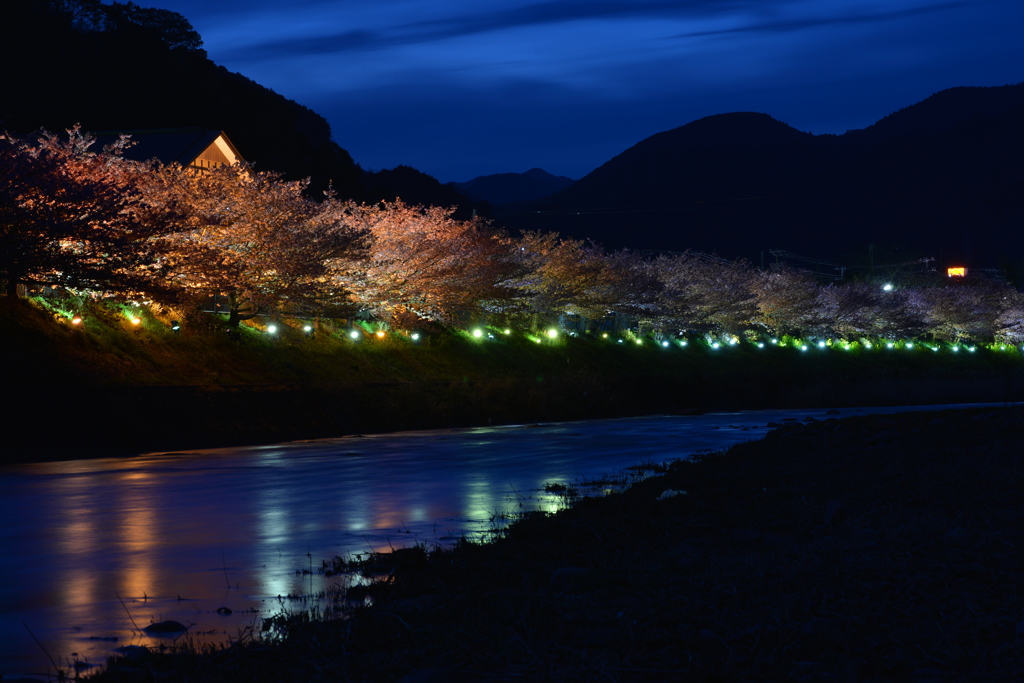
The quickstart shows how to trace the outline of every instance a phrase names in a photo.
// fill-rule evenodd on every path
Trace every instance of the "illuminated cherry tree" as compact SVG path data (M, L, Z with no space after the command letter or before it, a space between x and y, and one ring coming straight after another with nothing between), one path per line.
M340 204L337 211L351 232L366 235L366 260L353 268L334 265L335 281L341 289L350 289L354 301L380 318L408 326L420 319L448 323L478 315L487 305L508 295L502 286L510 267L503 236L478 220L460 221L452 218L453 208L409 206L400 201L370 205L351 202Z
M654 261L653 266L663 287L658 303L665 326L673 326L679 331L693 331L737 333L749 327L757 312L756 301L753 291L754 273L745 261L731 262L713 256L687 253L679 255L662 256Z
M992 338L999 329L1013 330L1014 325L1005 316L1019 301L1018 293L1007 283L979 279L953 283L943 287L921 289L920 296L927 312L926 317L929 331L941 338L956 341L965 339L984 340Z
M813 274L804 270L795 269L785 265L774 265L767 270L757 272L754 277L752 287L755 298L757 310L755 322L776 335L797 334L811 322L818 289L818 284Z
M93 151L93 140L74 127L66 139L44 132L34 142L0 134L0 269L9 295L15 295L19 285L55 285L72 288L125 292L137 291L152 286L150 269L154 260L150 239L160 228L158 220L139 203L140 167L120 157L124 141L105 150Z
M229 297L229 325L268 311L307 312L342 298L333 274L341 261L349 262L360 257L363 236L346 221L337 201L332 198L318 204L302 195L307 183L283 181L277 173L256 173L246 166L239 164L200 171L175 165L154 167L146 199L179 217L159 241L162 268L168 280L187 295L204 297L223 292Z
M517 271L511 282L516 291L514 308L528 319L532 328L554 323L565 314L596 320L612 311L621 294L617 289L621 279L611 261L600 247L595 244L561 237L556 233L527 232L509 244Z
M1015 291L1010 295L1006 306L996 321L996 340L1017 345L1024 344L1024 296L1019 292Z

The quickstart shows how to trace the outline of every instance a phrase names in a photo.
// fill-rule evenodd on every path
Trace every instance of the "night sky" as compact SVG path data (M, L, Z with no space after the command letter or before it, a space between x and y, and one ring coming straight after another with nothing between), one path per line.
M820 134L865 127L885 115L949 87L1002 85L1024 81L1024 3L1020 0L606 0L216 0L142 0L138 3L183 13L203 37L211 59L315 110L330 122L335 140L364 168L375 170L406 164L446 181L465 181L480 175L540 168L577 179L644 138L709 115L734 111L762 111L800 130Z

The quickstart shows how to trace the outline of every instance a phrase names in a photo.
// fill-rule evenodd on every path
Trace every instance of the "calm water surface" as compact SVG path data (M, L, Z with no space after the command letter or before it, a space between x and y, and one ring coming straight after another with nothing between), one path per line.
M413 432L281 444L270 446L183 452L0 467L0 673L9 676L54 672L43 646L62 668L75 659L101 665L117 646L159 644L159 639L136 635L132 629L171 618L190 626L191 638L224 641L248 627L259 628L259 618L304 605L292 597L321 590L338 581L315 573L323 559L417 542L446 544L462 536L486 535L502 513L533 509L555 510L559 502L542 491L544 484L599 477L644 462L662 462L764 436L766 423L787 418L826 417L824 410L785 410L682 417L670 416L522 426ZM843 409L846 415L964 406ZM217 613L222 606L231 609L231 616Z

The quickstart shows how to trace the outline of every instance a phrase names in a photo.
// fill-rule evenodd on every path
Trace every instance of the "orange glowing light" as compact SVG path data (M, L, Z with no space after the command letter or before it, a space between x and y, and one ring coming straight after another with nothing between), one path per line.
M965 277L967 270L965 267L950 267L946 270L949 277Z

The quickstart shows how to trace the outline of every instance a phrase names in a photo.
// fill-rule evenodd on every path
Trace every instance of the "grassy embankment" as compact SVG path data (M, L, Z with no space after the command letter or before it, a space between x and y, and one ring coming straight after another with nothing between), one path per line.
M671 466L666 474L642 482L621 494L583 500L553 516L533 513L488 545L464 544L451 550L414 548L368 558L374 605L354 608L346 620L324 620L296 614L270 621L275 628L263 637L243 637L229 647L201 652L186 647L173 653L134 652L97 677L104 683L163 680L214 681L699 681L886 682L1019 681L1024 679L1024 508L1023 407L861 417L786 426L761 440Z
M1024 398L1024 361L1018 351L932 352L921 346L915 349L760 348L745 342L715 350L695 341L686 347L594 337L533 337L521 330L478 340L463 332L432 333L415 342L407 335L390 331L381 339L365 331L356 342L330 321L320 321L312 338L301 330L301 322L284 320L277 335L266 334L265 323L243 326L239 340L232 340L214 316L186 319L175 311L88 302L0 299L3 384L18 396L18 406L9 412L16 430L42 437L11 457L24 460L132 453L141 451L238 445L363 432L714 410L1019 400ZM73 326L66 315L74 310L85 314L82 324ZM179 334L169 330L173 317L184 321ZM136 313L142 321L136 326L128 318Z

